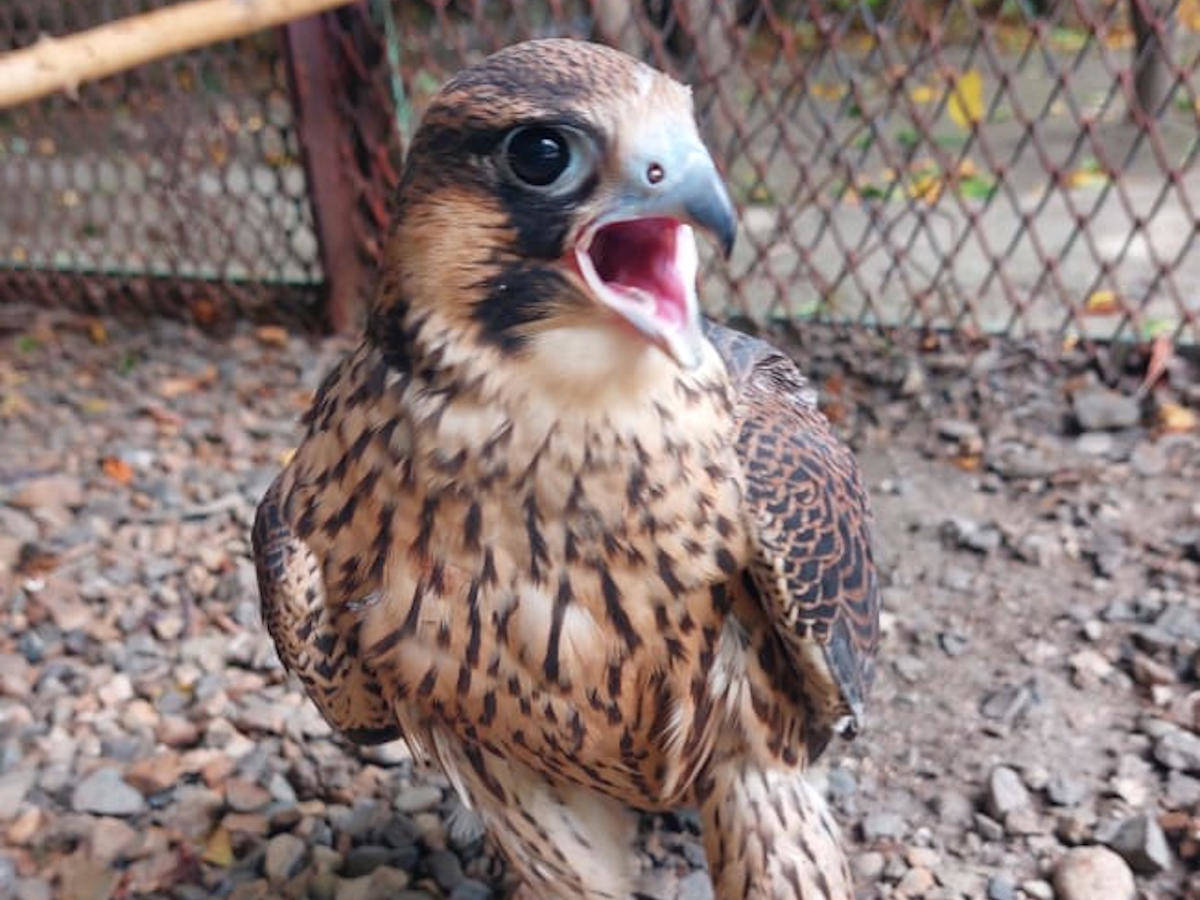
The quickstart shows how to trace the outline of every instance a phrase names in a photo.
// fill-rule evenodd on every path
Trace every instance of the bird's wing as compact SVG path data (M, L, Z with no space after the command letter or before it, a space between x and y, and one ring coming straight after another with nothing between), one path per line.
M374 744L402 737L395 714L385 700L378 680L363 664L357 643L361 618L355 605L327 595L327 582L319 557L300 534L306 527L302 521L298 529L295 516L309 514L320 505L303 467L293 465L275 481L260 502L252 532L252 548L257 572L263 617L284 666L297 675L330 725L359 744ZM315 408L319 411L333 393L346 393L362 366L342 366L330 375ZM309 438L296 457L324 452L313 439L311 423Z
M706 334L726 362L735 390L736 443L745 485L744 510L755 548L750 576L765 614L772 620L792 662L803 679L806 696L824 725L843 731L856 729L861 721L863 702L873 674L873 661L879 634L879 593L870 540L870 517L866 494L850 450L838 440L816 406L815 395L791 360L768 344L721 326L706 322Z

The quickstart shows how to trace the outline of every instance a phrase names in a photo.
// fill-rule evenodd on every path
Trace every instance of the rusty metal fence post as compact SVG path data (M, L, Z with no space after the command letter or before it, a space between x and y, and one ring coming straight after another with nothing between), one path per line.
M334 331L347 331L357 323L366 272L359 255L357 238L350 224L353 217L353 195L349 177L350 155L338 101L345 95L345 75L338 63L326 22L337 14L329 13L284 25L288 73L309 192L326 282L326 320Z

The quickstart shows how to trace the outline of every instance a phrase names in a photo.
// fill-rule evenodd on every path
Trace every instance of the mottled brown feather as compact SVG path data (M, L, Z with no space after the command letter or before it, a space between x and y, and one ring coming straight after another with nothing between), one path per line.
M816 395L792 361L771 345L709 321L705 332L724 359L734 384L738 454L745 478L745 504L756 554L753 576L759 597L789 651L794 665L805 674L810 701L821 713L823 726L834 727L838 718L849 717L844 726L854 732L860 725L865 697L873 677L874 658L879 638L879 591L872 550L868 501L855 461L816 406Z

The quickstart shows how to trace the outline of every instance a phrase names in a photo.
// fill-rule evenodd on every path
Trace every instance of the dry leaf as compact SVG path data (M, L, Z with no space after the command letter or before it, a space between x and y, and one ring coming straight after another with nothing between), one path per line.
M211 326L218 320L220 313L220 306L210 297L201 297L194 300L191 304L191 313L196 323L203 327Z
M1079 167L1070 171L1063 176L1065 185L1070 189L1099 186L1104 184L1109 180L1106 173L1093 165Z
M230 832L225 828L220 826L215 829L206 842L204 854L202 858L204 862L221 867L229 867L233 861L233 853Z
M255 333L258 340L262 345L282 348L286 347L288 339L288 332L283 327L271 325L268 325L257 328Z
M1152 340L1146 373L1139 390L1143 392L1157 383L1166 372L1168 366L1174 354L1174 347L1170 337L1164 334L1156 337Z
M937 92L932 86L926 85L919 85L909 90L909 96L912 101L917 104L929 104L935 102L937 98Z
M217 377L217 371L215 366L209 366L204 372L197 375L178 376L165 379L160 383L158 391L161 396L170 399L208 386L215 382Z
M106 476L121 485L126 486L132 482L133 476L133 472L131 466L125 461L115 457L105 457L101 462L101 467Z
M1180 433L1195 430L1200 420L1195 411L1187 407L1171 402L1163 402L1158 409L1158 422L1163 431L1170 433Z
M983 78L977 69L969 69L955 79L947 105L947 111L955 123L964 130L969 130L982 119L984 111L983 88Z
M845 95L847 88L843 85L834 83L822 82L812 82L809 86L809 90L812 95L820 99L835 101L840 99Z
M277 457L278 461L281 466L287 466L295 456L296 448L289 448L279 452Z
M1122 310L1115 291L1105 289L1096 291L1089 295L1085 302L1085 314L1098 316L1116 314Z
M101 345L106 344L108 340L108 336L107 331L103 323L99 319L91 318L87 322L87 332L91 340L94 344Z
M982 457L977 454L963 454L952 457L951 461L953 465L962 470L968 472L974 472L980 470L982 463Z

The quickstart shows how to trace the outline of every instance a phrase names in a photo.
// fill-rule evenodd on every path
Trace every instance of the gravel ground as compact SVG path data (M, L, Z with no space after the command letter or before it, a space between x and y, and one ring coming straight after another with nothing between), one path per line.
M176 897L483 898L500 894L504 866L473 831L443 777L415 767L401 745L359 751L338 740L281 670L260 621L247 535L254 505L297 437L296 421L317 381L346 343L245 327L217 340L173 321L126 324L10 306L0 312L0 752L0 898ZM930 339L909 348L864 334L812 333L798 336L798 354L821 385L826 410L854 443L874 496L885 605L885 637L867 732L851 745L833 747L821 778L850 839L862 897L1110 899L1184 896L1200 856L1200 435L1200 366L1132 351L1104 355L1103 380L1081 351L999 343L956 346ZM639 843L650 891L663 896L710 897L693 818L685 814L648 819ZM1139 391L1148 367L1162 377Z

